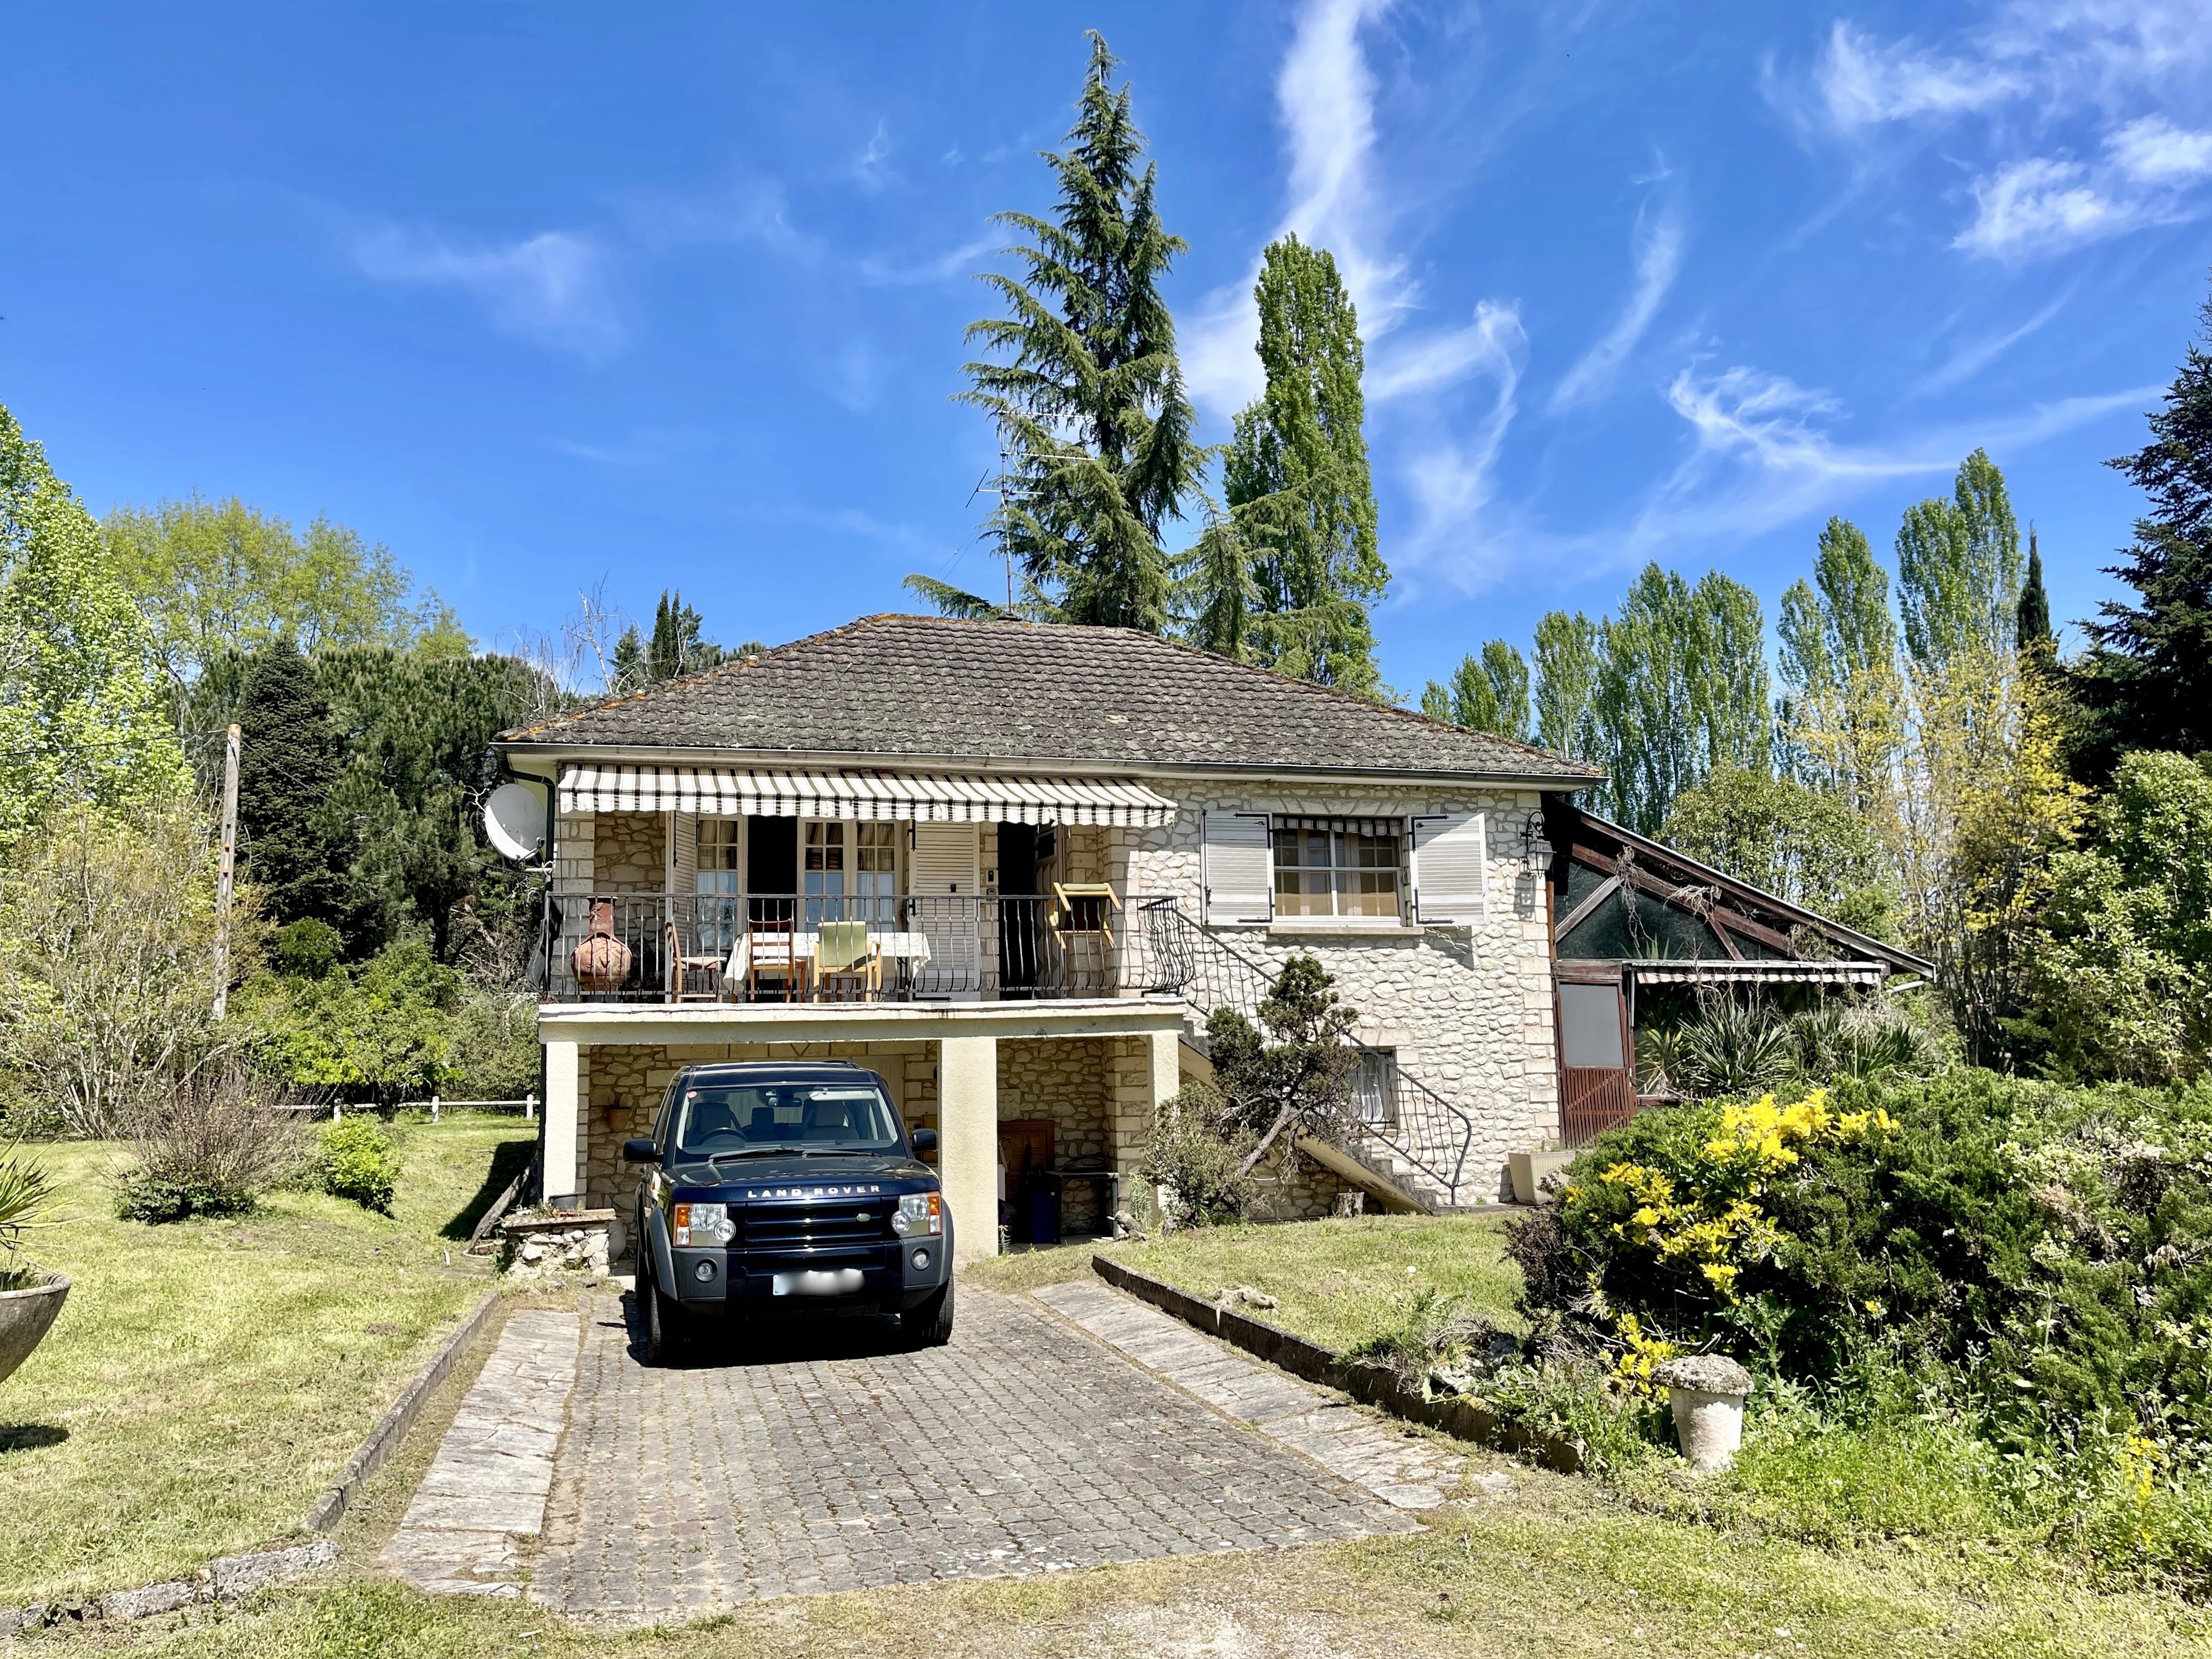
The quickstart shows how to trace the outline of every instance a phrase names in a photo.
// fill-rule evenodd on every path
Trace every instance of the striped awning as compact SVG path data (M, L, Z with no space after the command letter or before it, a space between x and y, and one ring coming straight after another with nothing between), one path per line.
M1159 828L1173 823L1176 805L1133 781L1017 775L890 774L870 771L822 772L683 768L575 766L562 770L557 788L558 811L566 813L675 811L710 815L1082 825Z
M1671 983L1715 984L1835 984L1881 987L1893 970L1883 963L1867 961L1809 961L1779 958L1741 960L1630 959L1623 965L1638 984Z

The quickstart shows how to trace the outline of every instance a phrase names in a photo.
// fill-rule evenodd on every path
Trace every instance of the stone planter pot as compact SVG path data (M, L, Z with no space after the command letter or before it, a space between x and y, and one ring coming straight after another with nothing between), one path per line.
M53 1324L70 1289L70 1281L56 1273L46 1285L0 1292L0 1381L3 1381L30 1355Z
M1741 1365L1723 1355L1709 1354L1668 1361L1654 1370L1654 1384L1666 1387L1681 1453L1693 1473L1707 1473L1728 1469L1741 1447L1744 1405L1751 1388L1752 1376Z
M633 959L631 949L613 934L613 904L597 902L591 906L586 936L572 951L571 970L579 989L588 994L607 994L620 991L629 973Z
M1553 1200L1553 1194L1543 1188L1545 1178L1571 1165L1578 1152L1570 1149L1546 1149L1509 1154L1509 1168L1514 1202L1527 1206L1550 1205Z

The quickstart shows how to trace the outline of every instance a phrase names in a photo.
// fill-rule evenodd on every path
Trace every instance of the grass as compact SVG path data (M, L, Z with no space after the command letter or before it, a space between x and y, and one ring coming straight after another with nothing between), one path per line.
M1512 1305L1520 1286L1519 1270L1502 1254L1502 1217L1376 1217L1190 1230L1162 1239L1109 1247L1115 1259L1209 1299L1231 1286L1245 1285L1277 1297L1279 1305L1258 1316L1341 1352L1401 1327L1419 1291L1433 1291L1506 1330L1523 1328ZM1090 1246L1007 1255L969 1269L969 1275L991 1288L1022 1290L1089 1274Z
M621 1632L574 1624L526 1605L475 1598L430 1599L365 1575L272 1595L246 1609L40 1639L36 1648L64 1655L86 1648L168 1659L484 1659L523 1653L554 1659L817 1659L901 1650L992 1659L1168 1653L1328 1653L1352 1656L1636 1655L1640 1659L1762 1655L1890 1659L2071 1659L2118 1653L2151 1658L2205 1652L2206 1628L2197 1608L2154 1595L2093 1595L2061 1578L1970 1559L1929 1559L1900 1552L1830 1553L1774 1540L1721 1540L1698 1528L1608 1507L1577 1483L1522 1471L1514 1496L1480 1509L1446 1512L1419 1534L1277 1552L1185 1558L1031 1577L779 1600L683 1627Z
M485 1116L403 1130L404 1169L392 1218L317 1194L277 1193L249 1218L149 1226L118 1219L104 1176L120 1158L116 1147L59 1143L29 1149L54 1177L66 1224L40 1231L30 1243L40 1261L74 1281L66 1307L45 1342L0 1389L0 1514L7 1516L7 1547L0 1552L0 1606L64 1598L161 1580L289 1532L449 1326L488 1288L487 1271L462 1255L468 1224L511 1175L526 1125Z

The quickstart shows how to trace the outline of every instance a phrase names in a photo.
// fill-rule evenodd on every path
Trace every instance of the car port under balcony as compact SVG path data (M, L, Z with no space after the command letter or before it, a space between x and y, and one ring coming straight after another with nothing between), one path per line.
M1184 1003L1172 994L997 1001L622 1003L543 1004L538 1016L545 1057L544 1194L557 1207L612 1207L623 1223L635 1176L619 1164L623 1140L647 1132L669 1083L684 1066L729 1060L847 1059L882 1076L909 1128L936 1128L939 1177L953 1218L956 1260L964 1262L998 1252L1001 1193L1019 1206L1038 1182L1048 1184L1069 1231L1106 1231L1115 1204L1136 1198L1136 1176L1157 1107L1179 1090ZM1012 1236L1024 1237L1026 1212L1016 1210Z

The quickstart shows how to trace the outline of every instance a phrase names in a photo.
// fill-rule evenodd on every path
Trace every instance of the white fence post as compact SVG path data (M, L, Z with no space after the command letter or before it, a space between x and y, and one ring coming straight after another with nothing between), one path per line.
M434 1093L430 1104L430 1120L434 1124L441 1121L441 1097Z
M526 1108L526 1121L534 1121L536 1115L538 1101L534 1091L526 1095L525 1101Z

